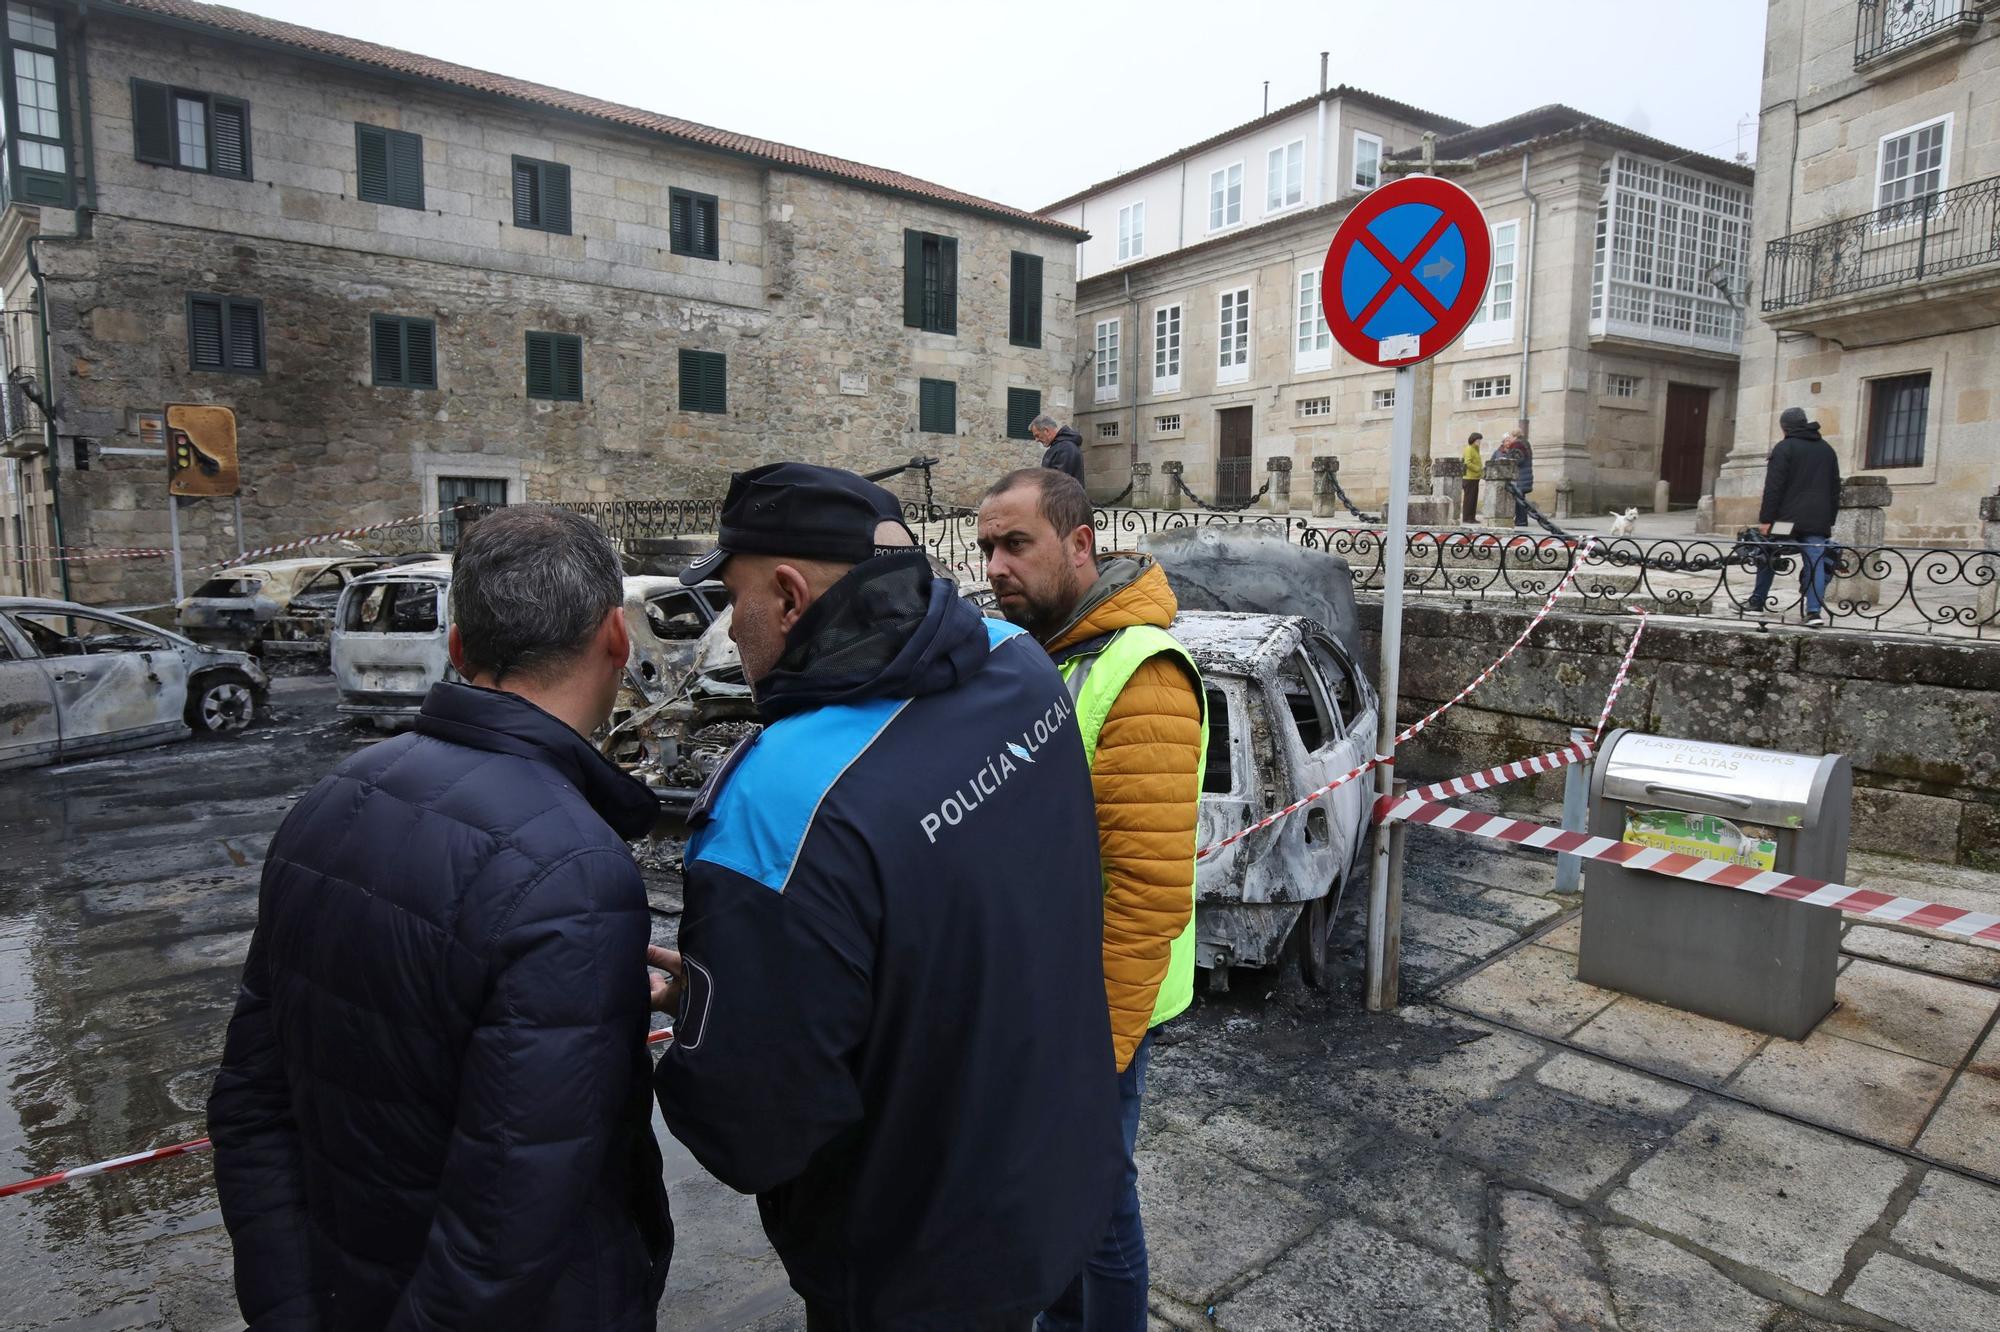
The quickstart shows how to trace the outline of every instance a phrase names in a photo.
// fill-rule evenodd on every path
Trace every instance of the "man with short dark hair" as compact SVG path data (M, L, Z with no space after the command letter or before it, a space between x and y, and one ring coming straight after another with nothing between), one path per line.
M724 504L717 551L680 575L690 585L718 575L731 593L731 631L765 729L720 768L692 811L679 956L659 949L653 959L677 978L656 1001L677 1008L676 1037L655 1073L666 1125L721 1182L757 1196L766 1231L805 1303L811 1332L1023 1331L1083 1262L1111 1210L1118 1132L1099 952L1097 842L1075 710L1048 658L1020 631L978 615L915 547L882 488L836 469L784 462L735 475Z
M208 1114L222 1211L234 1244L238 1304L251 1327L652 1331L673 1242L647 1098L647 898L625 840L648 831L658 806L646 788L608 763L584 737L608 718L629 650L618 555L598 528L566 511L519 507L493 511L462 537L451 583L450 657L464 683L438 683L426 697L414 731L353 755L294 806L266 857L258 917Z
M1039 465L1043 468L1059 471L1075 479L1080 486L1085 485L1084 465L1080 437L1072 426L1059 424L1052 416L1042 414L1031 423L1030 432L1045 448Z
M1009 620L1026 628L1059 666L1075 705L1090 771L1101 864L1102 978L1113 1030L1112 1067L1118 1075L1123 1139L1116 1149L1122 1184L1110 1223L1074 1282L1037 1322L1043 1332L1143 1332L1147 1324L1148 1263L1137 1188L1136 1139L1152 1030L1187 1009L1193 994L1195 842L1207 729L1204 693L1196 663L1169 631L1179 606L1159 564L1143 555L1097 554L1089 501L1073 478L1045 469L1024 469L1005 476L989 490L980 507L978 537L998 606Z

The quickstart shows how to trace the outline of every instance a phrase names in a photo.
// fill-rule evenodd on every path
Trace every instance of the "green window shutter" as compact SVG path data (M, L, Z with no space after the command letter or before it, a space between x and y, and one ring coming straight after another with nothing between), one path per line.
M581 402L583 398L582 377L582 338L576 335L555 335L553 339L555 367L554 397L559 400Z
M567 235L571 232L570 168L564 164L550 163L542 165L541 174L542 196L542 225L552 233Z
M905 230L904 321L906 326L925 328L924 309L924 247L925 233L913 230Z
M228 369L239 371L261 371L264 367L263 331L260 304L253 301L232 301L226 302L228 319Z
M397 131L388 133L390 173L389 202L397 206L415 209L424 208L424 191L422 167L422 139L418 135Z
M692 197L683 191L670 190L670 247L673 254L688 254L690 249Z
M191 368L215 370L225 369L223 303L220 298L197 296L190 298L188 310L189 356Z
M364 202L389 203L389 155L386 131L374 126L356 125L357 166L357 197Z
M1038 348L1042 346L1043 282L1043 260L1041 256L1029 254L1017 254L1020 270L1018 285L1021 293L1021 307L1023 312L1022 329L1019 345Z
M249 119L248 104L238 99L212 98L210 113L211 140L210 167L213 173L249 180L251 173Z
M553 335L540 332L529 332L526 336L526 391L529 398L548 399L555 397L555 377Z
M937 322L936 331L956 335L956 310L958 241L951 237L939 237L939 290L937 294Z
M1017 439L1033 439L1030 427L1041 411L1041 395L1038 389L1009 388L1007 402L1007 437Z
M513 165L513 194L514 226L524 228L535 228L541 226L542 208L541 202L540 173L536 165L515 157Z
M956 434L956 384L952 381L921 379L919 399L920 429L926 432Z
M435 325L433 321L411 319L402 321L402 337L405 359L405 383L412 388L435 389L437 385L435 344Z
M672 253L713 260L719 256L718 229L719 203L715 196L675 189L670 191L670 241Z
M378 315L371 318L373 345L372 351L373 383L377 386L401 386L405 385L403 322L396 318Z
M726 354L681 348L678 355L679 367L679 404L682 411L722 414L727 412L726 369Z
M174 166L174 124L170 90L164 85L133 78L131 82L133 131L135 156L138 161Z

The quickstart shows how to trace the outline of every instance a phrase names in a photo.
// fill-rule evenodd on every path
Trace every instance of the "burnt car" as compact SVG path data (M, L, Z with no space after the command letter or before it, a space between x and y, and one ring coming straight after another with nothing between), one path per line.
M317 653L325 651L336 605L349 582L395 561L381 557L320 557L261 562L222 569L176 606L176 620L181 631L196 642L257 652Z
M31 598L0 598L0 722L0 768L56 762L176 740L193 733L220 734L243 730L262 714L270 682L255 659L244 653L205 646L132 617L71 602Z

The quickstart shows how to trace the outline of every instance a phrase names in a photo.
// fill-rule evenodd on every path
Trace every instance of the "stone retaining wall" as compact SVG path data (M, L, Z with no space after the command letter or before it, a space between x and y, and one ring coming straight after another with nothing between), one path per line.
M1650 625L1612 723L1653 733L1809 753L1845 752L1854 769L1853 847L2000 869L2000 642L1974 642L1654 621ZM1400 753L1399 774L1412 780L1438 780L1547 751L1567 741L1570 725L1593 725L1631 632L1632 620L1557 612L1500 673ZM1532 611L1416 603L1406 605L1400 712L1406 723L1450 697L1522 631ZM1560 774L1502 787L1501 798L1511 809L1558 804ZM1372 672L1379 648L1380 603L1372 598L1359 607Z

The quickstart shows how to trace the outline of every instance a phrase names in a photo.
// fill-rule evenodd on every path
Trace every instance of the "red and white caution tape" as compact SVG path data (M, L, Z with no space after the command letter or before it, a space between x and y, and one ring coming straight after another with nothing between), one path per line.
M270 556L350 539L390 529L430 521L454 511L444 509L306 537L253 550L193 569L197 573L232 567ZM27 556L29 563L53 563L101 560L158 559L173 555L171 548L102 548L34 546L27 549L52 553Z
M0 1198L33 1192L49 1187L171 1158L208 1152L214 1148L210 1137L202 1138L114 1158L84 1166L74 1167L0 1186ZM662 1028L649 1032L645 1043L649 1046L671 1040L672 1028Z
M1484 771L1413 789L1407 793L1412 797L1433 801L1466 795L1536 775L1556 771L1576 763L1588 761L1594 752L1594 741L1582 740L1549 753L1497 766Z
M2000 946L2000 916L1724 861L1709 859L1428 801L1413 795L1377 801L1377 822L1407 821L1542 850L1641 869L1690 881L1833 908L1861 919L1918 926Z

